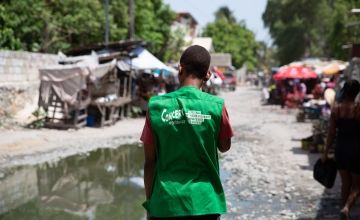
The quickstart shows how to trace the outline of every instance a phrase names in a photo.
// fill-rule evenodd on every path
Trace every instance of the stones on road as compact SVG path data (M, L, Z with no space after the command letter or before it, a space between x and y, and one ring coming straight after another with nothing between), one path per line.
M236 99L230 94L225 97L225 102L230 106L229 113L233 123L235 135L231 150L221 156L221 173L228 204L228 214L224 215L223 219L264 219L269 220L274 219L296 219L301 218L312 219L316 217L320 196L323 192L321 187L313 187L317 184L312 181L312 172L301 167L310 167L306 153L295 153L294 147L300 149L300 142L291 141L295 134L305 135L311 132L310 126L296 124L294 114L285 110L272 110L276 107L261 107L260 102L250 101L249 102L238 100L238 103L247 103L247 107L240 107L233 103ZM255 99L256 91L248 92L242 99L251 100ZM236 117L231 117L234 112Z

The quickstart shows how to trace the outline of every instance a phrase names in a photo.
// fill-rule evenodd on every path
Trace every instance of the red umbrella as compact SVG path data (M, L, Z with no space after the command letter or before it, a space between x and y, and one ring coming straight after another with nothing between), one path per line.
M276 80L289 79L313 79L318 77L316 73L314 71L307 67L301 66L285 66L287 67L283 67L272 77Z

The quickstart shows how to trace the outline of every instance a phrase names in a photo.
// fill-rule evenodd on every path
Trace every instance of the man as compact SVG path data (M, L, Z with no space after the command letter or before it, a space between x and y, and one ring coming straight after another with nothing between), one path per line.
M206 49L200 46L192 46L185 50L180 59L179 74L180 88L173 92L161 96L157 96L150 99L148 113L141 139L144 144L145 159L144 174L145 191L147 200L144 204L150 219L156 220L165 219L220 219L220 215L226 212L226 205L224 193L219 176L219 166L217 149L222 152L229 151L231 144L232 131L223 99L205 93L200 90L202 86L211 76L209 71L210 55Z

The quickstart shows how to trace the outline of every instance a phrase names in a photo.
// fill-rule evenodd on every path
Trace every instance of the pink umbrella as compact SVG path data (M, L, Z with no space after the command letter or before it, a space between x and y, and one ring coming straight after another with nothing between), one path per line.
M316 73L314 71L307 67L301 66L287 66L280 68L280 70L272 77L276 80L289 79L314 79L318 77Z

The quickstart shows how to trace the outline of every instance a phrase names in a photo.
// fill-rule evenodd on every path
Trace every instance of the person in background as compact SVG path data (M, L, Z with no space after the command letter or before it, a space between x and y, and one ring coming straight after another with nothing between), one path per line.
M305 97L307 93L307 87L303 80L301 81L300 82L301 92L302 92Z
M326 88L329 88L334 89L336 86L336 81L335 83L336 77L334 76L332 76L329 80L326 85Z
M152 75L150 71L145 71L141 73L140 77L138 77L137 82L136 81L138 89L137 90L139 101L139 105L143 115L145 115L148 107L148 102L151 96L152 97L155 93L155 88L157 84L156 80L153 74Z
M206 49L200 46L191 46L184 51L180 59L179 74L180 88L173 92L150 98L149 109L141 139L144 144L145 161L144 170L144 180L146 197L147 201L143 205L148 212L148 219L157 220L163 219L174 220L189 220L193 219L202 220L219 220L221 214L226 213L226 207L225 196L219 176L218 150L223 153L230 149L233 134L223 99L203 92L199 90L210 77L209 67L210 61L210 55Z
M303 102L305 95L302 90L302 88L299 82L298 82L294 84L293 83L292 92L287 93L286 102L286 106L289 108L295 108L299 107L299 105Z
M167 93L175 91L176 87L176 79L174 75L172 74L171 74L166 78L165 82L165 86L166 90Z
M360 105L354 101L360 90L360 85L358 81L354 80L348 80L344 85L341 92L342 93L340 102L335 104L331 110L330 123L323 159L324 160L328 160L328 152L335 141L335 158L342 182L341 193L341 202L342 208L340 213L341 219L348 219L351 208L356 201L360 194L360 137L359 133L360 129Z
M287 93L285 82L282 80L280 80L276 82L277 94L279 98L280 102L281 108L284 108L285 106L286 99Z
M314 87L312 91L311 92L313 96L314 99L322 99L323 97L323 92L324 92L323 88L320 83L321 82L317 82Z

